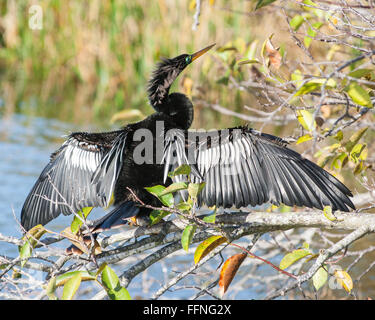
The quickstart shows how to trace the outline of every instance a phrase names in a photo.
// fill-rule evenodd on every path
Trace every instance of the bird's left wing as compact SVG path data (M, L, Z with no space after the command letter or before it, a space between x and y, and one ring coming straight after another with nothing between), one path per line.
M121 166L126 139L126 131L114 131L100 134L92 133L72 133L59 149L51 155L51 160L42 172L26 199L21 212L21 223L27 230L38 224L45 224L62 213L66 215L76 212L86 207L108 206Z

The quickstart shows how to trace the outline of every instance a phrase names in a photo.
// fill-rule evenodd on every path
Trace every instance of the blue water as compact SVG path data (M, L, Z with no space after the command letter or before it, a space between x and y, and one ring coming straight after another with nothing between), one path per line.
M44 165L48 162L50 152L60 143L62 132L68 132L70 126L53 120L35 118L29 119L21 115L14 115L9 118L0 118L0 174L1 178L0 189L0 210L1 214L0 225L0 233L9 236L20 237L21 234L16 219L20 219L20 212L24 200ZM1 247L1 254L8 254L13 253L7 249L4 253L4 245L2 242Z
M62 122L52 119L46 119L35 117L28 117L21 115L15 114L8 118L0 118L0 215L0 234L20 238L22 234L19 227L20 213L23 203L28 194L39 175L49 160L50 154L58 148L64 140L66 135L73 131L92 129L87 127L78 129L73 125ZM72 218L61 216L57 219L52 221L48 224L48 228L58 232L68 226ZM0 242L0 254L16 257L18 253L15 246ZM100 214L100 209L98 209L96 214Z

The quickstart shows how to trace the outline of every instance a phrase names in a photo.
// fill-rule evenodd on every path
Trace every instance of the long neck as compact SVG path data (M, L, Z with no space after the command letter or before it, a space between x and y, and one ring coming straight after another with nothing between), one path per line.
M174 123L176 124L178 128L186 130L189 129L194 119L194 110L192 102L188 98L188 97L181 93L173 93L168 96L168 100L165 106L165 111L162 112L168 114L172 118Z
M163 59L158 65L156 69L153 73L151 78L148 84L148 95L150 103L155 110L159 112L164 112L164 108L168 101L169 90L173 82L177 77L181 71L177 68L170 68L170 59Z

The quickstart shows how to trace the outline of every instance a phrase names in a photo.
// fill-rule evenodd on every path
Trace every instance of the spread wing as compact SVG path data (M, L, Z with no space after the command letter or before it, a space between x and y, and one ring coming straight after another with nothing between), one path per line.
M57 151L51 155L50 161L44 169L32 189L24 203L21 214L21 223L27 230L38 224L45 224L62 213L66 215L76 212L85 207L108 206L121 166L126 140L126 131L115 131L101 134L73 133Z
M167 134L164 155L165 173L173 170L182 164L189 164L198 170L199 174L192 173L192 182L205 182L205 186L198 199L199 204L222 206L226 208L234 206L238 208L250 205L254 206L269 202L278 205L282 203L289 206L297 205L322 209L327 205L331 206L333 210L349 211L349 208L355 208L348 196L352 196L349 189L338 180L326 171L294 151L286 147L286 142L277 137L259 132L249 128L241 127L218 131L206 132L194 132L175 129Z

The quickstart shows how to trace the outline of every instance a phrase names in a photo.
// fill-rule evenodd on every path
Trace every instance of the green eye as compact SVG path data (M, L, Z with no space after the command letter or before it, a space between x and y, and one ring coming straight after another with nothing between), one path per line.
M187 56L185 59L185 60L188 65L191 61L191 56Z

